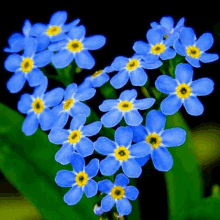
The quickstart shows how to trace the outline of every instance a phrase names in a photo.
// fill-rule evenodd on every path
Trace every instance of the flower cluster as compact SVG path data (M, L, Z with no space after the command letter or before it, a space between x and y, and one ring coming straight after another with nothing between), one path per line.
M129 200L135 201L140 191L134 186L128 186L130 178L139 178L142 173L142 168L151 157L154 167L159 171L169 171L173 165L173 159L166 147L175 147L183 145L186 139L186 131L179 127L166 129L166 116L176 114L183 104L188 114L195 116L203 114L204 108L197 96L209 95L213 91L214 83L210 78L204 78L193 80L193 67L200 67L200 62L207 63L218 59L218 54L210 54L206 52L213 45L213 36L209 33L205 33L197 41L193 29L184 26L184 18L180 19L175 27L172 17L163 17L159 23L151 22L151 29L147 31L146 36L147 42L138 41L133 44L134 55L128 58L123 56L116 57L111 64L87 77L79 86L75 82L68 85L66 89L56 87L47 93L48 79L44 75L41 68L51 63L57 69L66 67L74 61L79 68L91 70L96 62L89 51L101 48L105 43L105 37L101 35L85 37L86 30L83 25L77 26L80 20L78 19L66 24L67 14L64 10L53 14L48 25L39 23L32 25L28 20L24 23L23 34L14 34L8 39L9 47L3 50L12 54L5 59L5 69L14 73L7 83L8 90L12 93L18 93L23 87L27 79L29 86L34 87L33 94L22 94L18 104L18 110L27 116L22 125L22 130L27 136L35 133L39 124L41 129L49 133L48 138L51 143L62 146L55 155L55 160L63 165L72 164L73 171L59 170L54 181L61 187L70 187L69 191L64 195L64 201L69 205L74 205L81 200L83 193L89 198L101 193L107 194L101 201L100 206L95 206L94 213L98 215L108 212L115 206L120 216L129 215L133 209ZM154 106L158 98L152 94L146 70L157 69L168 59L175 59L177 54L184 56L188 63L180 63L175 68L175 76L167 74L158 76L155 82L155 87L158 93L168 95L160 104L158 109ZM98 88L109 82L108 87L115 91L124 87L130 80L132 88L121 91L118 99L106 99L98 106L100 111L104 113L101 118L88 123L87 118L92 115L93 110L85 101L94 97ZM146 89L151 95L145 98L138 96L139 87ZM94 154L100 159L94 158L86 165L85 158ZM114 139L107 138L104 131L114 132ZM97 182L96 178L98 175L106 178ZM114 178L114 183L108 179L109 177ZM111 72L117 72L110 77Z

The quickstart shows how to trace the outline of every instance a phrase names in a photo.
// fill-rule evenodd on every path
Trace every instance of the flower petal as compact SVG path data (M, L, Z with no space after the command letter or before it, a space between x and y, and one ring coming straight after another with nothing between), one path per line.
M27 80L30 86L33 87L40 85L44 80L45 78L43 73L40 69L36 68L33 68L35 69L31 69L33 70L27 74Z
M99 49L104 46L106 42L106 38L104 36L100 35L96 35L94 36L88 37L84 39L83 44L86 49L91 50L95 50Z
M21 72L17 72L8 80L7 84L7 88L10 92L11 93L16 93L20 91L23 87L25 83L26 80L24 74Z
M147 63L142 61L141 64L142 67L146 69L156 69L160 67L163 63L159 60L154 61L156 62L151 63Z
M128 58L123 56L118 56L120 57L116 57L112 63L111 65L112 69L116 71L120 71L122 68L126 67L127 64L129 60Z
M173 17L162 17L162 19L160 21L161 26L166 28L166 29L170 31L173 27L174 26L174 22L172 18Z
M201 62L206 63L212 62L218 60L219 58L219 56L217 54L203 53L199 58Z
M161 30L157 29L156 30L154 29L150 29L147 33L146 37L147 37L148 42L153 45L154 45L161 42L163 39L163 34Z
M53 53L51 51L47 50L40 52L39 53L35 55L34 60L35 65L38 67L43 67L50 63L52 56Z
M69 39L73 39L82 40L85 36L86 30L84 26L82 25L79 26L71 28L71 31L70 29L68 36L71 38Z
M181 107L182 106L182 102L180 98L176 97L178 96L174 94L175 95L170 95L162 101L160 108L161 106L161 112L162 110L163 114L168 115L172 115L176 113Z
M200 50L201 51L205 51L211 48L213 44L214 40L212 34L210 33L204 33L204 34L200 36L198 40L196 41L196 45Z
M198 116L202 114L204 110L204 106L203 105L199 100L198 98L194 96L191 96L186 99L185 100L183 104L188 114L195 116Z
M124 100L131 101L131 100L136 98L137 96L137 91L134 89L130 89L132 90L126 90L121 93L119 97L120 100Z
M16 54L11 54L13 55L9 55L6 59L4 63L4 65L5 69L11 72L15 72L18 68L20 68L22 60L22 57L20 55Z
M28 112L31 108L32 102L31 95L27 94L23 94L20 99L17 106L19 111L22 113L27 114Z
M72 187L64 196L64 201L69 205L74 205L79 202L82 197L83 194L82 187L79 187L75 185L75 186Z
M110 180L106 179L105 180L99 181L98 184L98 189L101 193L102 192L106 194L109 194L114 185Z
M101 154L105 155L109 155L109 154L113 153L116 147L116 146L115 142L114 142L109 139L105 137L99 137L95 143L94 141L94 146L96 151Z
M211 79L207 78L203 78L193 81L191 85L190 86L192 90L192 93L196 95L197 96L203 96L208 95L213 91L214 87L214 83Z
M180 83L185 83L187 84L191 82L193 77L193 69L191 65L183 63L179 63L181 64L178 64L175 70L175 74L176 78L179 82Z
M130 112L125 112L124 118L126 123L128 124L126 125L133 126L137 126L141 124L143 120L142 116L141 115L138 111L134 109L135 110L128 111Z
M96 159L92 159L86 167L85 170L86 173L88 174L89 178L92 178L96 176L99 170L99 160L95 158Z
M183 44L184 45L188 46L189 45L193 45L195 41L195 34L192 28L188 28L184 27L181 31L180 34L180 38Z
M150 145L147 143L145 142L147 141L141 141L141 142L131 145L130 149L129 147L130 154L132 157L141 158L139 157L144 157L151 153L152 150Z
M101 202L101 207L104 212L107 212L111 210L115 203L115 200L109 195L108 195L104 197Z
M181 44L179 40L177 40L174 44L174 48L178 54L183 55L181 56L186 56L186 51L183 45L182 46L182 42Z
M167 48L164 52L160 54L160 58L163 60L171 59L175 57L176 55L176 51L170 48Z
M149 108L154 104L156 100L153 98L144 98L146 99L135 100L133 103L134 108L141 109L139 110L144 110Z
M73 172L66 170L61 170L57 172L55 179L56 184L62 187L72 187L72 186L75 182L75 174Z
M86 157L92 154L94 150L93 142L88 138L86 137L82 137L84 138L81 138L79 142L76 145L76 149L79 154L84 157Z
M133 201L136 200L139 194L139 192L137 188L133 186L127 186L125 189L125 195L127 199L128 197L128 199Z
M144 166L148 161L151 157L151 154L148 154L150 155L140 158L136 158L136 160L140 166Z
M79 154L77 153L73 153L71 156L71 163L74 169L74 171L78 173L79 172L84 170L85 164L84 158Z
M98 122L94 122L88 125L83 126L82 130L81 130L83 135L88 136L88 137L96 135L100 130L102 126L101 122L97 121Z
M51 112L51 109L47 108L40 114L39 119L39 121L41 128L43 131L51 129L52 126L54 122L54 118Z
M142 41L138 41L134 43L133 48L134 51L139 54L148 54L151 48L152 47L148 44Z
M91 54L86 50L82 50L84 51L81 51L77 53L76 52L75 59L76 63L80 68L87 69L92 69L94 67L95 63L95 61Z
M124 146L126 147L130 145L132 141L133 137L133 132L131 128L129 127L120 127L116 129L115 134L115 142L120 146Z
M125 215L129 215L131 213L132 207L130 203L127 199L123 198L119 200L118 200L116 204L117 211L118 211L120 215L124 216Z
M79 114L74 117L73 118L71 121L70 126L70 128L73 132L73 130L77 130L82 126L85 124L86 120L86 116L83 114Z
M134 158L129 158L128 160L123 162L122 165L122 169L125 175L130 178L137 178L141 175L142 171L141 167Z
M92 179L90 179L86 185L85 184L84 190L87 197L88 198L90 198L96 195L98 190L98 186L96 182Z
M54 25L58 26L62 25L66 22L67 18L67 12L65 11L59 11L55 13L51 16L50 23L50 25Z
M169 76L165 75L161 75L156 79L155 83L155 87L158 88L156 89L163 93L168 94L175 92L177 86L177 82L172 78Z
M121 120L122 118L122 112L117 109L111 109L111 110L102 116L101 119L102 124L106 127L113 127L117 125Z
M69 132L67 130L59 128L54 128L53 130L52 128L48 136L50 142L54 144L63 144L63 142L68 140Z
M48 84L48 80L46 76L44 76L42 81L40 85L39 83L39 85L35 87L33 94L34 97L37 98L42 96L45 92L47 88Z
M59 163L63 165L66 165L70 163L71 161L71 157L72 155L75 151L72 145L67 142L63 144L63 145L55 155L55 160Z
M22 125L22 131L26 134L24 135L29 136L35 133L38 127L39 122L38 121L37 115L33 112L32 112L28 114L24 121Z
M34 38L29 38L25 39L24 49L24 53L23 56L26 57L32 57L35 53L36 52L38 43L36 39Z
M110 176L114 174L119 168L120 166L120 162L117 160L116 160L114 156L108 156L100 162L100 171L102 175Z
M96 91L94 88L89 88L87 89L79 90L75 93L74 98L79 101L85 101L89 99L90 99L95 95Z
M111 110L112 108L117 106L119 102L119 100L111 99L107 100L102 101L104 102L99 106L99 108L102 112L106 112Z
M190 57L188 56L187 55L185 59L194 67L199 68L200 66L200 64L199 59Z
M64 90L61 88L56 88L46 93L44 97L45 105L48 107L50 107L60 104L60 103L63 98Z
M70 115L73 117L74 117L78 114L85 114L87 118L90 114L90 108L85 104L81 102L77 102L75 103L74 104L70 111Z
M73 83L69 85L68 85L65 91L64 96L65 101L66 99L70 99L77 90L77 84Z
M138 142L145 140L146 135L147 137L147 132L143 125L138 125L140 126L131 126L131 127L133 131L133 141L137 143Z
M124 69L120 71L115 75L114 75L110 81L111 85L115 88L117 89L121 88L128 82L129 78L129 77L128 73L126 69Z
M135 70L130 72L130 78L132 85L137 86L142 86L146 83L148 78L147 73L143 70L145 69L139 68L138 68Z
M51 61L55 67L56 68L63 68L67 66L73 61L74 57L73 53L70 53L68 50L64 49L62 50L61 50L57 53L52 55Z
M129 180L125 175L121 173L122 174L118 174L115 179L114 185L119 186L120 186L124 187L128 185L129 181Z

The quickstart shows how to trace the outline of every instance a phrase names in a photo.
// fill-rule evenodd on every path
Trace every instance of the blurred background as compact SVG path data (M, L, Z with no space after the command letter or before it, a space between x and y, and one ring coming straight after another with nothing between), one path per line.
M51 15L58 10L64 10L68 12L68 22L78 18L82 19L80 23L86 26L87 36L97 34L101 34L107 37L106 45L99 50L92 52L96 62L95 67L91 70L86 70L78 75L77 82L80 83L86 75L92 74L97 70L101 69L111 64L115 57L121 55L128 57L133 55L132 47L135 41L140 40L145 41L145 36L146 32L150 27L150 23L154 21L159 22L162 16L172 16L176 22L181 18L185 16L185 26L194 28L197 37L206 32L211 32L215 39L213 47L208 51L220 54L220 24L219 7L211 2L206 2L205 5L182 2L179 2L174 5L167 1L163 3L157 2L150 2L136 1L131 3L120 1L115 2L111 1L105 1L100 4L95 1L85 2L74 1L68 2L63 1L58 3L42 3L38 1L32 2L19 1L13 3L10 1L4 1L4 6L2 5L0 14L1 18L1 74L0 87L1 89L0 102L17 111L17 103L24 90L29 91L27 87L18 94L10 94L6 88L6 83L11 75L4 68L4 64L7 54L3 52L3 48L8 46L7 40L10 35L15 32L21 32L23 25L25 19L29 19L32 24L39 22L47 24ZM194 141L199 163L202 169L204 192L205 197L210 196L212 186L216 184L220 185L220 112L219 108L220 94L220 80L219 61L207 64L202 64L201 68L195 69L194 67L195 78L210 77L215 83L215 88L213 93L206 97L199 97L205 107L204 114L198 117L188 116L183 108L181 111L192 131ZM0 172L0 219L4 219L11 220L16 219L33 220L41 219L37 211L32 205L29 200L20 194ZM166 187L163 173L156 171L150 164L146 170L147 174L143 180L145 185L138 182L142 204L148 203L151 211L146 214L149 219L158 218L166 219L167 214L166 195ZM52 80L50 84L51 88L60 84ZM154 71L148 71L149 78L153 77ZM158 213L158 206L162 211ZM142 219L146 219L144 214Z

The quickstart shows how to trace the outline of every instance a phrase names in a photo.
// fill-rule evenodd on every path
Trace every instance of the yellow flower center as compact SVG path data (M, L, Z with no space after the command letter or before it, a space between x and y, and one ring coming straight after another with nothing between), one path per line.
M133 108L133 104L131 102L127 101L122 101L118 104L118 108L122 111L129 111Z
M86 172L82 171L78 173L77 174L75 177L75 182L76 182L78 186L82 187L86 185L88 181L88 174Z
M68 137L69 143L74 144L72 143L77 143L81 138L81 131L79 130L73 130Z
M27 57L23 59L21 63L21 68L22 72L27 73L31 71L33 67L34 63L32 59L28 57Z
M120 186L114 186L111 190L111 195L113 199L115 199L119 200L123 198L125 194L125 190Z
M61 28L58 26L52 26L48 28L46 32L47 35L49 36L53 36L59 34L61 32Z
M161 143L161 141L162 141L160 136L156 133L153 133L149 134L146 138L146 142L150 144L153 149L155 149L159 147Z
M63 104L63 109L65 110L69 110L72 106L74 104L74 100L71 98L72 99L67 99Z
M184 83L179 85L178 85L176 89L177 96L180 98L188 98L190 95L191 94L191 90L190 86Z
M97 71L91 76L94 77L98 76L104 71L101 70Z
M133 59L128 62L126 67L128 71L131 71L137 68L140 64L140 63L138 59Z
M38 114L42 112L43 112L44 108L44 104L43 100L42 100L39 98L35 99L32 103L32 108L35 113Z
M68 42L67 46L69 50L69 51L74 52L80 52L82 50L83 46L83 45L80 41L75 39L76 40L73 40L69 42Z
M160 43L156 44L155 45L151 47L151 52L156 55L163 53L165 49L165 45Z
M201 53L198 47L194 46L189 46L186 48L186 52L190 57L194 58L198 58L201 54Z
M116 159L120 161L124 161L128 160L128 159L130 155L130 151L124 146L121 146L119 147L114 150L115 156Z

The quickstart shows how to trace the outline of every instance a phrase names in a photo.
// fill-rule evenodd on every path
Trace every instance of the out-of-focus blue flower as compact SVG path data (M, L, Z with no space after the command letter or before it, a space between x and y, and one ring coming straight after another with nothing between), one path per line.
M98 182L98 190L106 194L108 194L102 199L101 203L101 207L104 212L109 212L113 207L116 203L116 208L118 212L121 216L128 215L131 213L132 207L129 201L129 200L134 201L138 196L139 192L137 188L133 186L127 186L129 183L129 179L125 176L122 174L118 174L115 179L114 185L110 180L103 180Z
M153 22L150 24L153 29L158 29L162 30L163 34L163 36L165 39L170 37L171 36L175 35L176 39L176 41L179 37L179 34L181 30L184 26L184 22L185 20L186 19L182 18L178 21L176 26L174 28L174 21L172 17L168 16L166 17L162 17L159 25L157 22Z
M113 127L117 125L121 120L124 117L126 124L132 126L137 126L141 124L143 120L143 119L139 112L138 113L138 109L143 110L150 108L153 104L154 104L155 100L154 98L148 98L137 100L136 101L137 94L136 90L132 89L133 90L127 90L121 93L119 99L113 99L105 100L99 107L100 111L106 112L108 112L101 117L101 121L105 127Z
M122 56L116 57L111 66L114 72L115 71L120 71L111 79L110 83L114 86L113 87L117 89L122 88L128 81L130 77L131 83L132 85L137 86L142 86L146 83L148 78L147 73L143 70L146 69L155 69L161 66L162 62L158 60L156 62L152 63L147 63L143 60L142 56L135 54L132 58L127 58Z
M58 42L50 45L48 48L52 51L58 51L57 53L53 55L52 60L53 65L57 68L63 68L67 66L74 60L75 60L76 64L81 68L87 69L91 69L95 64L95 60L94 59L88 50L95 50L99 49L105 44L106 40L105 36L100 35L96 35L88 37L85 37L86 30L84 26L82 24L81 26L73 27L69 32L67 36L64 40Z
M197 39L193 29L184 27L181 31L180 36L180 41L176 41L174 45L174 47L177 53L183 56L185 56L185 59L194 67L200 67L200 61L204 63L207 63L215 61L220 57L216 54L214 54L206 53L206 51L212 47L214 41L213 37L211 33L205 33L199 37L198 41Z
M52 114L51 111L50 107L52 107L60 103L63 98L64 89L60 88L56 88L46 93L45 93L47 86L48 82L46 77L44 77L44 80L42 84L36 87L33 94L32 95L28 94L23 94L20 99L18 103L18 109L21 113L26 114L27 114L27 116L24 121L22 126L22 130L27 136L31 135L36 132L37 129L39 124L40 124L42 130L49 130L53 124L55 119Z
M40 67L46 66L50 61L52 56L52 52L47 50L37 53L36 54L37 43L36 39L32 38L29 38L25 40L24 48L24 52L22 56L17 54L13 54L8 56L5 61L4 65L6 70L11 71L9 72L14 72L14 74L9 80L7 83L7 87L10 92L12 93L16 93L20 91L23 87L25 83L26 79L27 80L30 86L34 87L41 84L44 78L44 74L43 73L39 68Z
M149 154L149 150L141 144L137 144L131 145L133 137L133 133L131 128L127 127L118 127L115 132L115 142L105 137L100 137L94 144L95 149L98 153L108 156L100 162L100 171L103 175L110 176L114 174L121 166L125 175L131 178L138 178L141 174L142 170L140 165L136 162L135 158L143 157Z
M159 76L155 82L156 87L160 92L170 95L163 100L160 107L162 111L165 115L171 115L176 113L180 109L183 104L188 114L196 116L203 114L204 108L202 104L196 96L204 96L209 94L213 91L214 83L211 79L207 78L203 78L193 81L192 82L193 76L193 69L190 64L186 64L180 63L182 64L178 64L175 70L175 79L165 75Z
M96 90L93 88L79 89L75 83L71 83L66 89L64 93L64 100L61 105L55 106L52 110L53 114L56 119L53 128L58 127L63 128L66 124L68 120L69 116L69 115L73 117L79 114L85 114L87 118L90 114L90 108L85 104L81 101L85 101L91 98L95 95Z
M71 156L75 151L76 150L80 155L84 157L88 156L92 154L94 150L93 142L88 138L87 137L93 136L99 132L102 126L101 122L94 122L90 124L86 125L84 125L86 121L86 116L82 114L79 114L72 119L69 130L67 130L60 128L55 128L51 129L51 130L48 137L50 142L54 143L55 144L62 144L62 145L61 149L57 152L55 156L55 160L60 163L65 165L71 162Z
M64 196L64 201L69 205L74 205L78 203L82 197L84 191L87 198L91 198L97 194L98 186L98 185L92 178L96 176L98 172L99 168L99 161L100 160L96 159L91 160L89 164L85 167L85 162L83 158L78 154L74 153L71 157L71 164L73 168L73 171L63 170L58 171L58 172L55 178L55 182L61 187L71 187L71 188Z
M176 53L177 52L169 47L173 45L176 40L176 36L174 35L170 35L168 39L163 40L163 34L162 30L158 29L151 29L147 32L146 37L149 43L146 43L142 41L138 41L134 43L133 47L134 51L138 54L143 55L143 57L147 63L152 63L156 61L160 58L163 60L171 59L175 57Z
M93 210L95 215L99 215L98 216L103 214L104 212L101 207L100 207L96 205L95 205Z
M50 42L54 42L62 40L66 37L66 32L70 31L71 29L72 28L76 26L80 21L80 19L77 19L70 23L66 25L65 24L65 23L67 19L67 12L65 11L59 11L55 13L51 16L51 18L49 24L47 25L40 23L38 23L34 24L31 30L30 34L33 36L37 37L38 43L38 50L43 50L48 46Z
M141 125L136 127L132 127L133 133L134 133L133 140L138 144L144 148L148 148L149 155L146 157L136 159L138 163L142 166L147 162L150 157L151 157L155 168L160 171L167 171L171 169L173 164L173 159L169 151L165 148L170 147L174 147L182 145L185 141L186 137L186 131L181 128L164 129L166 121L166 116L159 111L155 110L151 110L148 114L146 118L146 127Z

